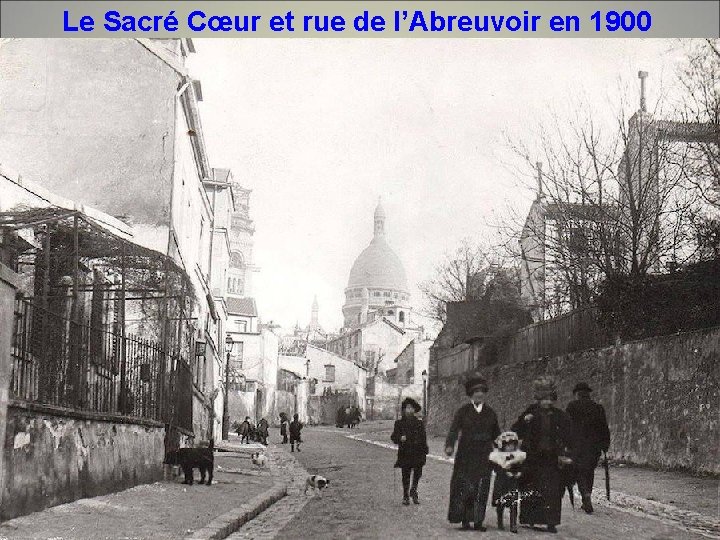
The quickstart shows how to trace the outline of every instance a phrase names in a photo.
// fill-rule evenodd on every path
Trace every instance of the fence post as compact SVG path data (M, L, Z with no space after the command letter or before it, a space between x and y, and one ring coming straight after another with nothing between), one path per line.
M12 341L14 334L14 321L15 295L19 285L18 276L7 267L0 263L0 507L2 503L5 481L4 446L7 421L7 412L9 397L10 383L12 372Z

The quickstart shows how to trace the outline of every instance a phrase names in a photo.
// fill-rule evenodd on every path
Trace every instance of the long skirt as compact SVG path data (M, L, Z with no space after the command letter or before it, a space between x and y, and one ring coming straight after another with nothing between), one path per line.
M521 489L522 495L520 507L520 523L530 525L559 525L561 521L561 506L564 487L561 473L556 457L544 457L526 461L527 466L525 476L521 477Z
M450 502L449 506L448 519L450 523L458 523L462 522L467 523L482 524L485 518L486 508L488 499L490 483L490 473L488 470L487 474L482 475L476 480L454 472L451 479L450 490Z

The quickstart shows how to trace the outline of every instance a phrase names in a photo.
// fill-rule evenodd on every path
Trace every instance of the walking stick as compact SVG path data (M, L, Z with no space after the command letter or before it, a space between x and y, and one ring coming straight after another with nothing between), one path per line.
M605 483L606 497L609 502L610 499L610 483L609 466L608 459L606 451L603 451L604 457L603 463L605 474Z

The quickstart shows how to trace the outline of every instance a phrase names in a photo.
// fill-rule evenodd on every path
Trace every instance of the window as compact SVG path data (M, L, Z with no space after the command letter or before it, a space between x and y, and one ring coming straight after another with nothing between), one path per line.
M374 291L373 294L374 297L378 297L382 295L381 294L379 291Z
M387 291L386 290L383 294L384 297L390 297L391 295L391 293Z
M405 313L401 311L400 313L399 311L399 317L398 315L399 322L404 323L405 321Z
M235 322L238 328L238 331L242 332L246 332L247 330L247 321L241 320Z
M233 361L233 366L232 366L234 370L242 370L243 368L244 344L241 340L240 342L235 342L233 349L232 355ZM235 375L240 375L236 371Z
M393 296L396 300L398 298L398 294L396 293L395 292Z
M393 316L394 315L394 311L392 310L388 310L387 314L390 316Z
M244 263L244 259L243 254L237 251L233 251L230 256L230 267L242 269L245 267Z
M333 365L327 364L329 365L325 365L325 378L324 382L335 382L335 366Z

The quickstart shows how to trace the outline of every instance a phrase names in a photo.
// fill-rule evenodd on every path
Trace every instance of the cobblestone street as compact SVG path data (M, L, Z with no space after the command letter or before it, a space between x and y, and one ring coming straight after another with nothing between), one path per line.
M302 452L293 454L309 474L322 474L330 479L330 487L320 496L290 495L235 534L232 538L436 538L460 537L478 533L460 531L446 521L451 463L429 458L420 486L420 506L401 506L400 471L393 469L395 451L351 438L347 435L367 436L357 431L307 427ZM702 534L684 529L678 522L645 514L636 510L623 510L598 504L595 514L590 516L571 508L566 497L563 509L563 521L555 537L570 539L619 539L676 540L720 537L709 532ZM512 536L509 532L497 531L494 511L489 507L486 537L493 538ZM553 536L544 531L521 528L518 536L529 538L547 538Z

